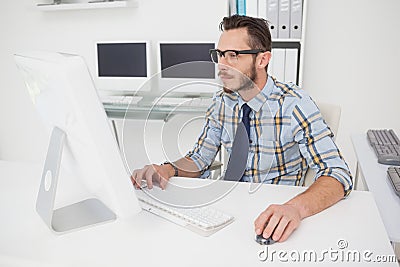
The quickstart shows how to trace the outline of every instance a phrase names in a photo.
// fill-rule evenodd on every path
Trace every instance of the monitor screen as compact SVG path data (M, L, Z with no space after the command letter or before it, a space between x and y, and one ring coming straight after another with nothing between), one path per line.
M212 64L184 64L182 63L195 62L211 62L209 50L215 48L215 43L159 43L160 54L161 78L190 78L211 79L215 79L215 66Z
M96 66L97 74L95 78L96 87L100 90L115 91L133 91L142 90L146 91L151 90L145 86L150 76L150 66L149 53L150 49L149 42L145 41L100 41L96 43Z
M97 49L98 71L99 77L147 77L146 43L97 43Z
M123 161L107 117L98 95L87 67L82 57L76 55L45 52L29 52L15 55L15 59L37 111L42 119L44 128L51 136L42 176L42 181L45 173L47 178L46 168L50 166L50 190L43 191L38 195L37 210L39 214L46 223L57 231L71 230L84 225L96 223L96 218L102 214L103 209L93 209L93 203L101 203L115 214L116 218L120 217L125 218L135 214L140 210L130 179L130 175ZM59 203L54 206L63 206L63 212L55 212L51 216L56 185L54 181L55 177L61 182L56 199ZM67 219L67 215L75 210L79 212ZM61 224L55 227L55 215L59 215L57 221ZM93 212L93 220L86 215L89 211ZM68 206L64 204L75 202L75 204ZM97 201L86 202L89 198ZM71 225L65 225L71 220ZM52 224L48 221L53 219Z

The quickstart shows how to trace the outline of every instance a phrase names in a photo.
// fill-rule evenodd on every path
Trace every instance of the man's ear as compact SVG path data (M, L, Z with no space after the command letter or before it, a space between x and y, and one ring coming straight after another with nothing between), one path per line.
M271 59L272 55L270 51L265 51L267 52L260 53L257 58L258 59L257 66L259 68L264 69L269 63Z

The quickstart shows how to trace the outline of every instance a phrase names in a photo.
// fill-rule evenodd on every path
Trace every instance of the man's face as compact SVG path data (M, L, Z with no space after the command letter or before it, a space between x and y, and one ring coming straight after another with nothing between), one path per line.
M235 92L242 90L248 90L253 88L253 83L256 79L256 71L254 59L254 55L244 54L240 54L235 58L232 59L226 52L225 57L223 55L219 60L218 68L219 72L218 74L222 81L225 88ZM247 50L252 49L248 44L248 36L247 31L244 27L239 29L234 29L223 32L219 40L217 49L221 51L232 50Z

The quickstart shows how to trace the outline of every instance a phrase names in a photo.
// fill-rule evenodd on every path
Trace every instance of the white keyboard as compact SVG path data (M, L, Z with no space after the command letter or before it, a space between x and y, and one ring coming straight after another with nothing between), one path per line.
M212 102L212 98L181 98L165 97L163 98L158 98L154 100L153 104L163 106L186 107L201 107L206 108L210 106Z
M116 105L128 105L132 104L133 105L135 104L142 99L142 97L132 96L103 96L102 95L101 100L103 104Z
M163 98L156 98L152 103L148 103L148 107L149 106L155 105L159 107L178 108L204 108L204 112L210 106L212 102L212 98L181 98L165 97ZM125 107L129 105L136 105L143 98L140 96L101 96L101 100L103 104L114 106L123 106Z
M143 209L195 232L203 236L208 236L216 232L232 222L234 217L211 207L185 208L179 208L164 204L152 198L141 190L136 190L136 194Z

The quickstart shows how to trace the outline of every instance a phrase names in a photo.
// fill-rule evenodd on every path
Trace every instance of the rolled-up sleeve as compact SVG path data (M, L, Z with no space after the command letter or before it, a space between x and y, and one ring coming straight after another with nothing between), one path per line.
M214 95L212 103L208 109L206 113L205 123L196 143L195 144L193 149L187 153L186 157L188 157L193 160L202 174L201 177L202 178L208 177L210 173L208 169L214 160L220 148L221 131L221 127L217 119L216 111L218 108L218 99Z
M345 198L350 193L353 187L352 177L348 167L333 139L333 134L332 132L325 122L318 108L309 96L304 96L294 107L292 115L292 126L294 138L299 145L301 155L306 159L309 167L316 171L315 180L322 176L328 176L337 180L343 185Z

